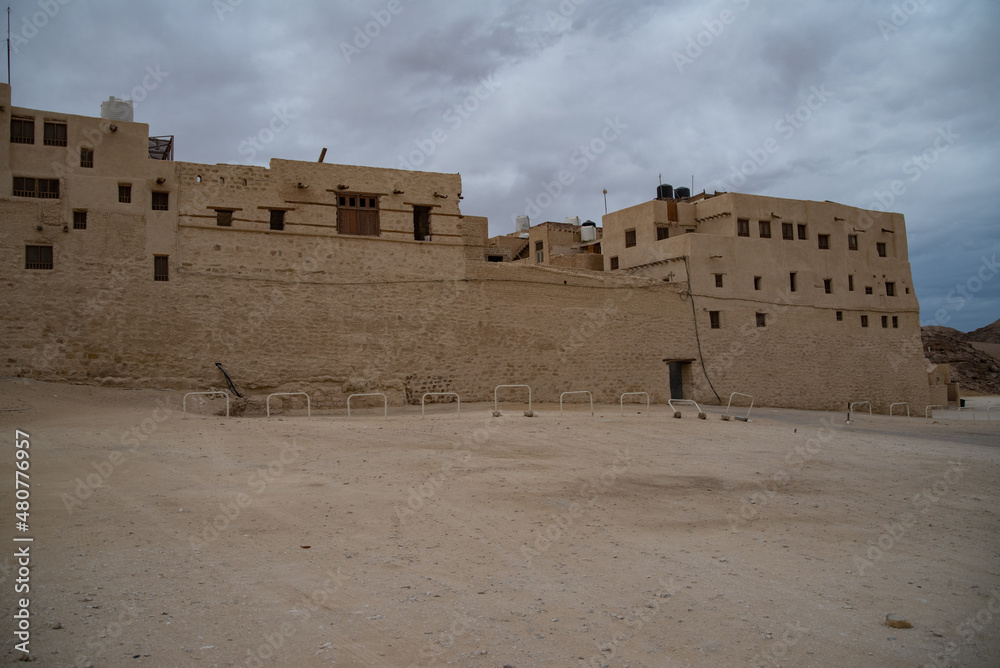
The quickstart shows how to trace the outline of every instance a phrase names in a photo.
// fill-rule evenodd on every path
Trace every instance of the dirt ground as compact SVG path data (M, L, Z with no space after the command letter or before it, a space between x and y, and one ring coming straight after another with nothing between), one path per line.
M1000 422L858 415L847 425L844 414L754 408L749 422L720 420L722 409L708 407L705 421L690 406L679 421L668 408L599 406L595 418L578 402L561 416L557 406L536 406L537 418L510 403L493 419L490 405L434 405L422 420L419 408L393 409L388 420L371 407L348 421L344 410L313 414L285 409L273 418L214 416L223 403L192 398L185 417L180 393L120 390L0 380L4 532L7 547L0 557L5 661L15 663L18 598L30 598L30 655L40 666L463 666L477 668L560 666L1000 666ZM15 529L15 430L30 434L30 519L27 533ZM30 548L30 593L17 594L17 549ZM887 627L887 613L908 621L913 628Z

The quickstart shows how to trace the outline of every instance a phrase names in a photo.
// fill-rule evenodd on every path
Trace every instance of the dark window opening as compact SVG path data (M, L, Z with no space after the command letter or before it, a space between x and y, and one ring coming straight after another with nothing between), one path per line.
M669 228L667 227L658 226L656 229L656 237L657 241L667 239L669 238Z
M755 292L761 290L761 285L762 277L759 276L755 276L753 280L754 288Z
M887 248L886 243L878 242L876 245L878 256L883 258L887 257Z
M829 235L825 234L821 234L817 236L818 240L818 249L830 249L829 240Z
M797 224L798 240L807 240L807 226L804 224Z
M33 270L53 270L53 247L49 246L27 245L25 258L26 260L25 268Z
M849 250L854 251L858 251L858 239L857 235L848 235L848 242Z
M544 241L537 241L535 244L535 251L536 263L544 263Z
M766 327L766 313L756 313L756 327L761 328Z
M738 236L743 237L750 237L749 228L749 220L745 219L738 219L737 224L737 230Z
M169 265L168 256L154 256L154 281L169 281Z
M868 327L868 316L866 315L861 315L860 317L861 321L861 325L864 329Z
M60 197L60 183L58 179L38 179L27 177L13 177L13 195L21 197L32 197L52 199L56 199Z
M854 276L849 274L848 279L848 283L849 291L854 291Z
M131 203L131 185L126 185L120 184L118 187L118 199L119 203Z
M759 221L759 238L771 238L771 227L769 221Z
M431 232L430 221L431 207L423 206L414 206L413 211L413 219L414 239L418 241L429 241L431 238Z
M610 266L611 270L618 270L619 268L619 258L616 256L610 258Z
M865 294L868 295L872 295L873 293L873 287L869 286L865 286Z
M152 192L152 210L159 211L167 211L169 202L169 193L165 192Z
M73 211L73 229L83 230L87 229L87 211L83 210Z
M67 146L67 127L66 123L56 122L45 122L43 127L44 133L44 137L43 142L45 146Z
M30 119L12 118L11 123L11 143L30 144L34 144L34 120Z
M710 321L710 325L711 329L721 329L720 316L720 311L709 311Z
M490 262L502 262L504 261L504 257L500 255L488 255L487 257L487 261Z
M832 279L824 279L824 289L826 294L832 294Z
M789 284L791 292L797 292L797 274L793 272L789 274Z
M720 288L724 287L724 283L723 274L714 274L715 283L715 287Z
M892 327L895 328L899 328L899 317L897 316L892 316Z
M216 222L217 226L230 227L232 226L233 216L234 211L227 209L215 209L216 217Z
M636 231L633 229L625 231L625 248L633 247L637 246Z
M285 210L271 209L269 212L269 226L271 231L280 231L284 230L285 220Z
M794 227L792 223L782 223L782 236L783 240L794 240Z
M885 287L886 291L886 295L891 297L895 296L895 286L894 282L886 282Z
M94 150L87 148L82 148L80 158L80 166L83 168L94 168Z
M888 316L881 316L881 322L882 328L888 328Z
M377 196L371 195L354 194L338 196L338 234L362 236L380 236L380 217Z
M841 311L836 311L836 320L839 321L843 321L843 312Z

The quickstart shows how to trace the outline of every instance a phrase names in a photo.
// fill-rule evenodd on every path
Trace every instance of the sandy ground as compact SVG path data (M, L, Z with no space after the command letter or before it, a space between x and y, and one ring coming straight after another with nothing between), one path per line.
M0 557L5 661L14 663L17 598L30 597L30 654L41 666L516 666L1000 666L1000 422L858 416L847 426L842 414L754 408L750 423L720 420L720 408L698 421L692 408L678 421L665 406L654 406L650 416L601 405L593 418L579 403L561 417L557 406L541 406L531 420L510 404L494 419L487 405L437 405L421 420L418 407L382 420L380 408L348 421L342 410L307 418L298 409L267 419L213 417L214 401L180 413L180 393L114 390L7 380L0 382L0 409L4 433L1 506L7 513ZM30 530L15 531L15 434L18 429L30 434ZM16 550L30 545L30 594L16 594ZM913 629L886 627L889 612L911 622Z

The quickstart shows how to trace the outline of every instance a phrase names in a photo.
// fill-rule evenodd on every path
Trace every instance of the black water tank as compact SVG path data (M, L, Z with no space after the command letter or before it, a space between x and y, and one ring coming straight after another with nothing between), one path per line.
M689 188L685 187L678 187L675 191L675 197L678 199L690 198L691 192Z
M672 186L668 184L660 184L657 189L657 199L673 199L674 195L674 191Z

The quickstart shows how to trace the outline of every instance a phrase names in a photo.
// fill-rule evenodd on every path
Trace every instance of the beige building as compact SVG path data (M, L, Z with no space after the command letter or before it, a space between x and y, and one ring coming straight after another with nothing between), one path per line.
M461 213L461 176L275 159L267 167L195 164L171 160L166 139L151 140L146 124L11 107L9 86L0 86L0 119L10 127L9 140L0 142L0 273L7 309L0 331L1 375L116 385L202 389L225 384L215 364L222 362L240 388L250 392L309 391L316 406L342 406L350 393L382 390L394 404L419 401L424 392L458 391L464 400L487 400L499 384L530 384L539 401L557 401L561 391L591 390L598 401L616 401L622 392L649 392L655 402L678 396L718 403L735 391L753 394L762 405L841 409L847 401L872 400L879 411L900 400L924 406L928 393L901 215L876 214L838 205L735 195L651 202L605 216L602 248L553 222L530 229L525 261L493 263L485 219ZM793 240L782 239L783 223L793 224ZM521 238L506 252L525 255ZM541 241L541 263L532 244Z

